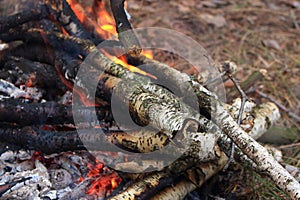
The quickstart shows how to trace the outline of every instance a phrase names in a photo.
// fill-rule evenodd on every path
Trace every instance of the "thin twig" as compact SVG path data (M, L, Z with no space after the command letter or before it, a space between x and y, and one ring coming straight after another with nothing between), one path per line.
M298 143L296 143L285 145L280 146L279 149L283 149L288 148L296 147L300 146L300 142Z
M294 119L298 122L300 122L300 116L299 116L296 114L292 112L287 108L283 105L273 98L262 92L258 90L255 90L256 93L262 97L267 99L275 104L282 110L287 113L290 117Z
M241 96L241 104L238 116L237 123L239 125L241 124L242 116L244 111L244 107L246 102L248 99L247 95L245 93L241 87L237 79L233 77L232 76L231 74L227 74L228 78L232 81L239 92ZM231 152L229 159L224 168L225 170L229 167L230 163L235 161L234 156L234 151L235 147L234 143L232 143Z

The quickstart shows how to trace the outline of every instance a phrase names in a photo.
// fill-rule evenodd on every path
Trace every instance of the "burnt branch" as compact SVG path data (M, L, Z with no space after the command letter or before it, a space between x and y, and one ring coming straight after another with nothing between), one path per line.
M8 142L9 143L18 145L23 148L30 150L40 151L46 154L56 153L60 152L76 150L81 150L86 149L79 136L77 132L78 131L59 132L42 130L36 127L32 126L29 126L21 128L0 128L0 135L4 142ZM91 137L94 136L95 132L90 131Z
M49 57L49 59L53 59L55 53L64 51L67 52L74 57L81 55L85 58L89 52L89 48L95 44L90 40L86 40L71 36L68 36L56 31L45 31L41 29L35 28L31 28L29 29L22 29L8 33L2 34L0 35L0 39L4 42L11 42L17 40L22 40L24 43L37 45L38 44L41 46L45 46L47 52ZM26 49L25 50L26 53Z
M81 129L80 133L76 130L65 131L43 130L41 128L34 126L28 126L21 128L9 126L8 127L4 127L0 128L0 135L3 140L1 141L7 143L16 145L27 150L31 150L40 151L46 154L59 153L69 151L84 150L88 149L89 150L106 151L109 149L112 151L119 151L118 149L114 150L109 147L111 147L109 142L111 139L109 135L119 131L110 131L104 128Z
M11 72L5 77L0 77L1 78L10 79L16 85L27 85L31 87L36 86L36 87L44 89L47 94L46 99L54 100L58 96L56 95L61 95L67 91L66 87L61 80L57 72L53 66L45 63L37 62L20 57L9 57L5 64L4 63L3 69ZM16 54L18 50L16 48L14 54ZM25 57L24 53L20 53Z
M38 5L37 7L27 10L24 11L20 13L0 19L0 34L3 33L7 32L9 29L14 28L27 22L32 21L37 21L42 19L49 15L49 13L48 6L45 4L41 4L43 5Z
M0 131L1 138L3 138L3 142L7 142L11 144L16 144L23 148L30 150L35 150L40 151L44 153L49 154L53 153L79 149L85 149L76 131L62 132L53 132L41 130L35 127L29 126L22 128L11 128L13 127L5 128L1 128Z
M142 49L138 39L131 26L130 22L129 22L126 14L124 8L124 1L126 0L110 0L111 7L114 18L116 23L116 27L118 34L119 39L123 45L125 49L128 54L135 57L139 55L141 53Z
M48 6L49 5L51 9L51 12L64 28L71 36L74 36L81 39L88 39L93 41L94 40L94 38L92 37L90 32L88 32L79 20L70 6L67 2L66 0L53 0L55 1L50 0L46 0ZM101 42L99 41L94 41L95 42Z
M99 121L112 122L112 118L109 114L109 107L90 107L72 108L72 106L68 106L56 103L57 102L33 103L29 103L23 102L19 100L6 100L4 101L0 101L0 121L8 123L14 123L20 126L34 125L49 124L57 125L70 124L74 124L73 111L75 110L78 117L78 122L87 123L96 123L92 122L90 117L95 109Z

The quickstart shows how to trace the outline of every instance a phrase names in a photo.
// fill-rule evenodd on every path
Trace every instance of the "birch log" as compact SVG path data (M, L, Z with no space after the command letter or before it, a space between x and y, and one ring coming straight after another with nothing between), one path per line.
M160 191L155 195L151 197L151 199L177 199L179 200L184 198L186 194L201 186L204 182L214 175L224 167L228 160L228 158L225 153L220 152L218 159L212 159L208 162L201 162L197 164L193 167L185 171L185 178L177 179L177 182L166 188ZM166 170L149 175L148 175L146 179L140 180L134 183L126 189L121 193L111 199L138 199L142 195L150 198L150 196L152 193L146 187L147 183L148 182L144 180L153 180L152 182L156 183L160 182L161 177L169 175L172 169L179 164L182 164L180 160L177 161L171 166ZM248 134L255 137L257 132L261 133L266 132L271 125L275 123L279 118L278 112L279 112L278 108L274 104L270 103L266 103L254 109L253 113L262 113L259 117L270 120L263 120L264 123L259 122L258 124L255 124L255 119L252 131ZM159 188L155 185L151 185L152 190L156 189L159 190ZM238 152L240 151L235 151L237 156L244 155ZM230 151L230 145L228 145L227 151L228 155ZM248 158L245 162L249 162ZM173 176L175 171L174 170L172 174ZM178 170L176 174L178 175L179 171ZM174 168L178 169L177 167ZM142 194L147 193L149 194Z
M202 186L202 184L212 176L222 169L227 164L228 158L225 154L217 160L218 165L216 165L216 162L210 162L206 165L207 164L200 163L196 166L186 171L186 177L189 179L183 179L175 184L166 188L153 197L151 199L159 199L163 200L172 199L176 199L180 200L198 187ZM261 121L254 120L254 124L252 129L249 134L252 137L256 139L258 135L257 132L262 133L266 132L270 127L272 125L279 119L279 110L274 103L265 103L254 109L253 113L261 113L261 114L254 116L261 119L266 119ZM241 153L240 149L235 149L235 158L251 166L256 169L259 169L255 164ZM227 151L228 153L230 150L230 146L228 146Z
M154 63L157 67L167 72L168 76L178 77L182 85L186 85L191 84L194 90L198 97L199 107L207 112L214 115L212 118L214 121L220 128L224 134L228 135L241 150L245 154L263 171L267 173L268 175L276 184L279 187L288 194L289 194L292 199L300 199L300 186L299 182L286 171L268 152L264 147L259 144L244 131L235 121L230 115L219 100L217 96L213 93L209 91L197 82L194 81L189 77L185 74L181 73L178 71L163 64L159 63L155 61L150 61L150 63ZM181 89L182 95L187 90Z
M277 185L294 199L300 199L300 183L290 175L265 149L254 140L244 131L241 128L229 114L218 99L216 95L206 89L198 83L192 80L185 74L183 74L169 67L168 71L172 71L172 74L179 79L186 80L186 84L176 86L183 88L183 94L187 93L190 89L189 84L194 89L190 92L195 92L198 98L199 108L206 113L204 113L208 118L211 113L214 113L213 120L219 126L223 133L228 135L242 151L260 167L262 171L265 171ZM141 83L145 84L145 87L152 86L146 89L154 91L157 95L162 90L155 86L153 87L147 79L134 74L125 69L121 70L122 66L115 64L102 54L98 52L97 56L100 62L100 68L119 77L125 74L130 76L126 76ZM87 53L91 53L97 51L93 45L87 46L89 47L83 46ZM191 105L190 99L185 97L184 101L189 102L186 104ZM116 68L120 69L116 75L115 70Z

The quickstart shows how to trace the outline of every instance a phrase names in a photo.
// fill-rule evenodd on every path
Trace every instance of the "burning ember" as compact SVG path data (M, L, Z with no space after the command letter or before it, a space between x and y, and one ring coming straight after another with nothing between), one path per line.
M111 192L118 187L122 180L118 175L117 173L110 170L104 166L104 164L99 161L97 161L95 166L93 166L89 165L88 167L90 170L87 176L93 180L94 180L90 187L90 188L87 192L87 194L98 197L104 197L110 195Z

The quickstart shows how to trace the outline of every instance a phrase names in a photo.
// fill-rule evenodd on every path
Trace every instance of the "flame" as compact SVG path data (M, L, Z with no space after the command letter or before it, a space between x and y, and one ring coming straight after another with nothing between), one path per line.
M118 58L118 57L110 55L110 54L103 50L102 53L107 57L114 62L114 63L119 64L131 71L134 72L138 73L145 76L148 76L154 79L158 79L156 77L151 74L139 69L139 68L136 67L127 63L127 60L125 56L123 55Z
M104 39L113 38L117 34L115 26L115 21L105 9L105 1L94 0L92 7L87 7L87 9L84 9L77 0L67 0L67 1L80 21L84 24L86 28L90 30L92 29ZM123 66L129 70L143 75L148 76L154 79L158 79L156 77L127 63L127 60L125 56L118 58L106 52L102 51L106 56L114 62ZM151 50L143 50L141 54L148 58L153 59L153 55ZM127 5L125 3L125 8Z
M103 38L109 38L114 35L117 34L115 27L115 22L114 20L106 10L105 7L105 2L102 0L103 1L94 0L94 3L93 10L95 14L96 17L97 15L97 22L101 28L102 29L105 31L106 31L107 36Z
M145 49L141 52L141 56L142 55L150 59L153 59L153 52L150 50Z
M105 7L105 2L103 1L94 0L93 6L88 6L84 9L81 4L76 0L67 0L68 3L81 23L89 30L93 30L94 31L103 38L105 39L110 38L117 33L115 28L115 24L114 20L106 10Z
M79 97L82 103L86 106L99 106L99 104L97 104L89 99L87 97L85 93L86 92L84 92L79 89L74 88L72 84L65 78L57 65L58 64L55 64L55 68L58 73L60 79L64 84L66 86L70 89L74 91L78 96L79 94Z

